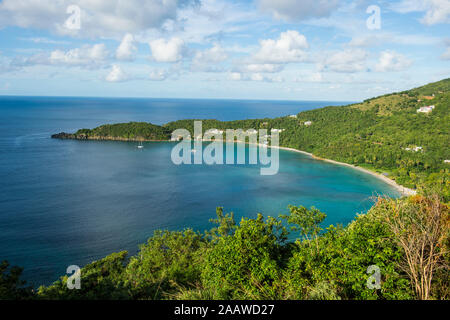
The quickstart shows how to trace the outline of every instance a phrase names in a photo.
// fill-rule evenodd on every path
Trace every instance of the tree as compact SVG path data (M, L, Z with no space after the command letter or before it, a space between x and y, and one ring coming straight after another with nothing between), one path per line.
M430 299L432 294L432 282L435 272L440 269L445 269L448 273L448 262L449 230L450 225L449 218L449 210L447 205L441 203L438 195L427 198L420 196L412 197L410 202L401 202L391 203L390 209L394 213L386 220L395 236L394 239L404 250L404 258L400 266L409 276L416 292L418 298L424 300Z

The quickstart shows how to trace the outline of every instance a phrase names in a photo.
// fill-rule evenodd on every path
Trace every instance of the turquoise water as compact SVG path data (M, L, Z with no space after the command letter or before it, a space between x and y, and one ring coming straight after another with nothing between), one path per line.
M242 217L254 217L259 212L267 216L287 213L288 204L317 207L328 214L325 224L349 223L356 213L366 211L372 204L371 196L378 194L398 196L397 192L378 179L353 169L315 160L303 154L280 150L280 169L277 175L261 177L258 165L173 165L170 156L174 143L159 142L145 143L143 149L136 149L136 143L126 142L71 141L49 139L51 133L95 126L106 122L145 121L160 123L183 118L215 118L224 120L286 115L314 107L339 103L230 101L222 100L177 100L46 98L18 98L9 97L0 99L0 259L25 267L24 275L33 285L48 284L64 273L68 265L82 265L116 251L129 250L131 254L157 229L178 230L187 227L202 231L211 227L208 220L214 217L216 206L223 206L226 212L233 211L238 221Z

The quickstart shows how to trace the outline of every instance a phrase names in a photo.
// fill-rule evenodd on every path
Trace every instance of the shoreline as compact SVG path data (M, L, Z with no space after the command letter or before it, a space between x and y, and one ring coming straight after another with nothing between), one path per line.
M289 151L303 154L308 156L315 160L323 161L337 165L346 166L360 171L379 179L393 187L403 196L409 196L416 195L418 191L403 186L399 184L394 180L387 177L383 175L365 168L350 164L330 159L322 158L318 157L311 153L301 150L293 148L287 147L277 146L273 146L256 143L245 142L245 144L252 145L256 145L262 147L266 147ZM208 142L213 140L202 140L202 142ZM235 143L244 143L241 141L235 141Z
M311 153L304 151L292 148L287 147L283 147L277 146L279 147L268 146L271 148L276 148L293 152L295 152L307 155L314 159L338 165L346 166L360 171L371 175L379 179L395 188L399 192L400 192L402 196L409 196L416 195L418 191L403 186L399 184L394 180L387 177L383 175L365 168L350 164L330 159L322 158L318 157Z
M276 146L265 145L258 143L254 144L254 143L245 142L245 144L249 144L272 148L275 148L288 151L300 153L308 156L314 159L330 163L337 165L346 166L360 171L370 175L379 179L393 187L403 196L409 196L416 195L417 191L403 186L399 184L395 181L383 175L365 168L350 164L330 159L322 158L318 157L311 153L301 150L293 148L288 147ZM82 139L71 136L67 136L63 137L56 137L60 139L76 140L80 140L105 141L111 141L134 142L176 142L178 141L165 140L133 139L123 139L111 137L94 137L96 138L89 137ZM203 140L202 138L202 142L207 142L213 140ZM236 143L244 143L239 141L233 141ZM56 139L55 135L51 137Z

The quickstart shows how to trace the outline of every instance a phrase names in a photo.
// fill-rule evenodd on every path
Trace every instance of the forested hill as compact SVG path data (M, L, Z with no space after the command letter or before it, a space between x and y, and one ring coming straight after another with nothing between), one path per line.
M366 100L361 103L337 107L327 107L303 112L273 119L256 119L231 121L203 120L203 131L213 128L220 129L285 129L280 136L280 145L310 152L319 157L331 159L372 169L387 175L406 187L419 188L424 186L436 188L448 199L449 195L449 164L444 161L450 159L450 152L448 147L450 139L450 78L410 90L386 95ZM193 131L193 119L171 122L162 126L145 123L131 123L102 126L94 129L83 129L74 134L57 134L54 138L87 139L135 140L168 140L173 129L184 128ZM435 107L428 113L416 112L419 108L432 105Z

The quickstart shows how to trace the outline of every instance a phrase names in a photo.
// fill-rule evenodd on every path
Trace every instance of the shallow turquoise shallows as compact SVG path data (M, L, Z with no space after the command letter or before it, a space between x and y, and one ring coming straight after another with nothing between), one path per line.
M367 210L373 203L371 197L377 194L399 195L392 187L369 175L350 168L315 160L303 154L280 150L280 169L278 175L262 176L258 165L173 165L170 156L174 143L162 142L144 143L144 148L139 150L133 142L113 142L53 140L49 138L50 134L62 131L72 131L84 127L93 127L103 123L131 121L150 121L158 124L181 118L216 118L224 120L286 115L306 109L334 103L231 101L155 100L124 99L18 98L0 98L0 260L6 259L25 268L24 276L32 285L48 284L64 274L68 265L82 265L113 252L127 250L132 254L157 229L179 230L188 227L202 231L212 227L208 220L215 217L215 207L222 206L226 212L233 211L238 221L241 217L255 217L258 211L266 216L287 213L288 204L316 207L328 214L325 224L348 223L359 213Z

